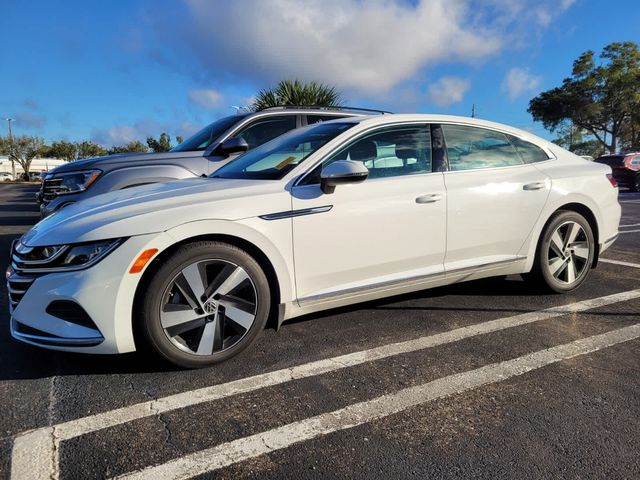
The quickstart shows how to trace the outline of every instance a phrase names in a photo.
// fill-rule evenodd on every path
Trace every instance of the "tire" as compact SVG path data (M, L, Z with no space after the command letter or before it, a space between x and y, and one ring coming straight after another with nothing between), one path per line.
M590 224L582 215L571 211L559 211L551 218L543 232L539 243L532 276L547 288L558 293L566 293L577 289L587 280L592 266L596 248L593 234Z
M631 190L634 192L640 192L640 173L636 174L634 181L631 187Z
M238 354L250 345L264 328L270 311L270 291L267 278L257 262L246 252L230 244L211 241L201 241L182 246L157 269L147 285L138 311L139 329L147 346L171 363L183 368L200 368L224 361Z

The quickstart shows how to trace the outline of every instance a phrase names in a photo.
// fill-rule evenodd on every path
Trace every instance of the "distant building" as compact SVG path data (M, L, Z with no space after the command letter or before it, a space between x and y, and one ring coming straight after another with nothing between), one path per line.
M31 163L30 170L33 172L46 172L62 164L66 163L64 160L52 158L34 158ZM7 156L0 156L0 172L7 172L12 173L12 167L11 162ZM15 162L15 168L16 174L23 173L23 169L18 162Z

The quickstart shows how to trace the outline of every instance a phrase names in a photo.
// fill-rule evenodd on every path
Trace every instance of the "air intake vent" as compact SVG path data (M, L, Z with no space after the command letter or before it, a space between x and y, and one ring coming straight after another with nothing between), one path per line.
M65 300L57 300L50 303L46 309L46 313L66 321L82 326L96 330L99 330L88 314L82 307L73 301Z

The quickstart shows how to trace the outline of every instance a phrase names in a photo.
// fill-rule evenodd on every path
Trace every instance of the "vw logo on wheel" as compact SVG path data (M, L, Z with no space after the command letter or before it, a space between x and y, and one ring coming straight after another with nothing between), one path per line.
M217 308L217 304L212 300L208 300L203 306L203 310L208 314L212 314L216 312Z

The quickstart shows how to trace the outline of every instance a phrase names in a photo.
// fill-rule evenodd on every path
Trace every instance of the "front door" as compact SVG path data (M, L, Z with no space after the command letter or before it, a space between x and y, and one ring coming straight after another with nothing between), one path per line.
M292 189L292 205L294 212L310 213L292 218L297 295L300 301L320 295L338 294L345 291L443 272L446 228L446 197L442 173L432 171L430 127L426 125L409 124L382 128L359 137L324 162L324 167L332 161L348 159L363 162L369 169L369 178L360 184L338 186L332 194L323 194L319 185L319 168Z

